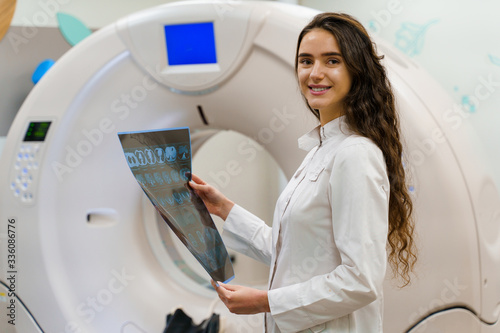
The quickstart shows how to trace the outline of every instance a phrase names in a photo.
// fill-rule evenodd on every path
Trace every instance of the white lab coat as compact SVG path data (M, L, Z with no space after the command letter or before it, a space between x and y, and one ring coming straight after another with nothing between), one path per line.
M299 147L310 151L278 199L274 215L273 228L269 227L260 219L236 204L225 221L223 235L226 245L244 254L270 265L269 290L268 295L271 312L266 314L265 325L269 333L313 332L358 333L382 332L383 303L382 288L387 262L386 244L388 229L389 184L384 157L380 149L369 139L352 134L343 120L342 116L321 127L317 127L299 139Z

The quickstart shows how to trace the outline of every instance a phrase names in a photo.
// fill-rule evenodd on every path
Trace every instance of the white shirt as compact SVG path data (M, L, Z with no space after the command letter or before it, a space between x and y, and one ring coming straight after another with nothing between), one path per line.
M384 157L380 149L369 139L353 134L345 124L344 117L339 117L323 126L319 126L299 139L299 147L309 152L277 201L272 229L260 219L237 205L233 207L224 224L224 241L227 246L260 261L270 265L269 290L268 295L271 312L265 315L267 332L274 333L304 332L369 333L382 332L383 302L382 291L387 261L386 244L388 229L389 184Z

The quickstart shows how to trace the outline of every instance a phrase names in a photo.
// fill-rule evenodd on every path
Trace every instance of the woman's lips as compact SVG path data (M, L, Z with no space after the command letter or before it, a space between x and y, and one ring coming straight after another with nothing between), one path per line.
M317 95L315 96L326 94L324 93L328 92L331 87L327 86L309 86L309 90L312 95Z

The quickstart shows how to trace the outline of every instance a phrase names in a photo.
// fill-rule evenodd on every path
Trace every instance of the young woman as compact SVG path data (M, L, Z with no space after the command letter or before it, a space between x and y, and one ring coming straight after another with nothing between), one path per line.
M190 184L203 199L209 211L225 220L224 237L227 246L270 265L269 291L218 283L213 284L221 299L232 312L240 314L265 313L266 332L355 332L359 333L382 332L383 303L382 292L387 260L391 263L394 274L402 279L404 286L410 282L409 276L416 259L413 240L412 203L405 184L399 125L390 84L367 32L358 21L346 14L324 13L316 16L303 30L298 39L295 68L300 88L309 108L319 120L320 125L299 139L299 147L309 152L279 198L276 207L272 229L256 217L231 201L214 188L195 176Z

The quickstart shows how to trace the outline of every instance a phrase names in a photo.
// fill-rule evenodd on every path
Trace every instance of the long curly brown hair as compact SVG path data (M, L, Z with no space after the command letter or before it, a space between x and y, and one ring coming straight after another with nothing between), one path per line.
M400 128L391 85L387 77L385 69L381 63L383 56L377 56L374 44L363 26L350 15L338 13L321 13L314 17L310 23L303 29L298 38L295 65L296 74L298 66L298 53L301 42L304 36L313 29L322 29L328 31L336 38L346 66L352 78L352 84L349 92L344 101L345 120L350 129L357 134L371 139L382 151L385 159L390 186L388 242L390 246L389 259L394 276L402 277L403 287L410 283L410 274L414 267L417 257L413 235L414 231L414 222L412 216L413 204L406 185L405 171L402 160L403 150L400 138ZM319 111L312 108L308 105L310 109L319 120Z

